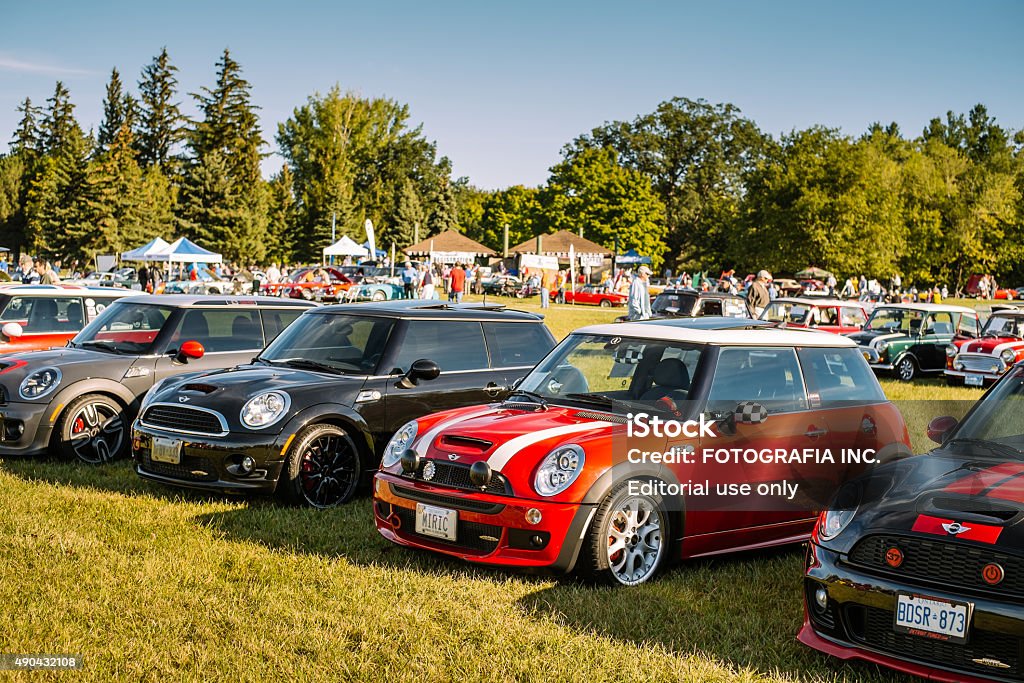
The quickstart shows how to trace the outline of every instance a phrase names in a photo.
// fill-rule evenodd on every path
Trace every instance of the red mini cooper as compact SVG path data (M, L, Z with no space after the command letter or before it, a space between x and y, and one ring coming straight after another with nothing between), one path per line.
M984 326L979 339L969 340L958 347L950 344L946 350L947 360L946 379L950 385L983 386L993 383L1020 360L1024 360L1024 311L1013 307L994 311Z
M778 298L769 303L761 316L761 320L783 323L790 327L801 328L812 328L838 334L846 334L860 331L869 317L861 302L830 299L796 298Z
M909 453L909 437L900 413L888 401L854 342L840 336L809 331L765 329L715 330L637 323L584 327L567 337L521 381L505 402L438 413L404 424L387 445L374 485L374 514L379 533L397 544L425 549L485 564L583 574L611 584L632 585L644 582L673 560L804 541L817 515L846 477L863 471L863 464ZM821 460L825 452L836 459L831 463Z

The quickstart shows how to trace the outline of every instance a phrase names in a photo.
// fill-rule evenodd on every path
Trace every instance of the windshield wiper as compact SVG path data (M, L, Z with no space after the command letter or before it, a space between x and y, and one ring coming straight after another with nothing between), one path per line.
M288 366L303 369L309 369L327 372L333 374L345 374L339 368L314 360L297 358L278 361Z
M547 399L540 394L531 391L519 389L515 389L504 399L507 401L515 395L522 395L533 399L546 409L548 405Z
M105 349L117 354L123 354L127 352L117 347L115 342L108 340L90 340L88 341L78 342L76 346L80 348L87 347L95 347L99 349Z
M609 409L613 407L614 403L613 399L601 394L591 393L567 393L564 397L591 403L609 408Z
M1024 459L1024 452L1014 447L1009 445L983 439L969 438L953 438L946 442L946 446L957 444L978 448L983 448L993 453L1004 455L1017 459Z

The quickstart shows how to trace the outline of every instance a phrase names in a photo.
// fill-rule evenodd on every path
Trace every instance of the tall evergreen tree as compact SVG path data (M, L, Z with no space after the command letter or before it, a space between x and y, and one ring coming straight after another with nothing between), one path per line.
M144 167L168 164L184 136L183 117L180 110L180 104L176 102L178 81L175 76L177 69L170 61L166 46L142 72L139 88L141 103L138 115L138 130L136 142L140 164Z
M11 144L12 152L19 153L26 152L34 154L40 152L42 145L39 118L41 114L40 108L33 105L30 98L26 97L17 109L22 115Z
M69 149L78 145L79 140L83 135L82 131L74 116L74 106L70 100L70 93L61 81L57 81L54 93L47 101L49 105L44 118L41 123L41 146L44 153L51 156L56 156Z
M126 106L125 95L120 75L117 69L113 68L106 89L106 93L103 103L103 119L100 124L97 134L97 153L101 153L107 150L113 143L115 138L119 133L126 119Z
M385 236L386 240L394 242L399 249L412 245L417 227L424 228L426 215L421 201L415 186L411 179L406 178L401 181L401 189L398 194L397 203L391 224Z
M438 234L450 229L458 230L458 208L451 182L446 178L442 178L433 201L428 221L428 229L430 234Z
M294 179L288 165L284 165L280 171L273 176L268 186L268 210L269 214L267 259L282 264L291 263L295 257L297 218L297 205L293 191Z
M121 126L112 140L108 149L89 168L87 199L90 216L89 224L70 227L68 238L70 242L79 245L78 255L88 258L95 253L116 253L141 243L148 233L149 226L144 224L142 215L143 195L143 176L135 158L132 130L127 120L122 120Z

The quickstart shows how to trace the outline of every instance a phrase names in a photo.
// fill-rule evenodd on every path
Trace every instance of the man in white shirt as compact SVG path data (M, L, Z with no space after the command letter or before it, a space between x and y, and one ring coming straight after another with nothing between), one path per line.
M628 300L627 318L632 321L648 319L652 317L649 288L649 279L652 272L647 266L640 266L630 285Z

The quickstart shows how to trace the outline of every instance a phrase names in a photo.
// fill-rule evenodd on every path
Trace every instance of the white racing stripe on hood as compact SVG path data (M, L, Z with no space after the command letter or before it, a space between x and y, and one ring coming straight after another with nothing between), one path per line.
M429 447L441 432L459 423L476 418L486 416L498 411L489 407L483 410L470 412L448 420L441 420L419 438L416 441L413 446L423 444L425 449Z
M518 436L501 445L487 460L489 466L494 470L500 472L505 465L520 451L532 445L551 438L614 426L613 422L599 421L589 421L583 423L551 428Z
M872 339L869 344L870 348L877 350L879 342L898 338L907 336L901 333L895 333L889 334L881 335Z
M998 358L1003 350L1011 349L1015 351L1024 345L1024 342L1020 341L1015 341L1011 342L1006 342L995 346L990 353L994 356Z

